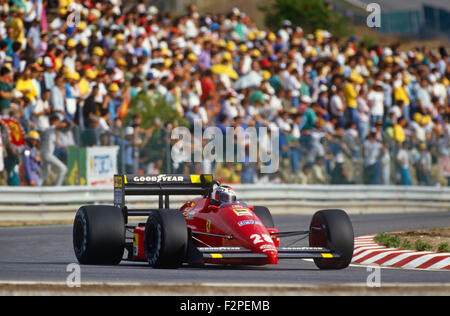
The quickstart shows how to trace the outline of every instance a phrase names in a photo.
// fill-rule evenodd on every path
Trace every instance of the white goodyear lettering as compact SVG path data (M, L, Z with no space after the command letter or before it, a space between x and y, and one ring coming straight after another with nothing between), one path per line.
M137 176L133 178L133 181L136 182L158 182L156 183L163 182L182 182L184 181L184 177L182 176L173 176L163 175L160 175L156 176Z

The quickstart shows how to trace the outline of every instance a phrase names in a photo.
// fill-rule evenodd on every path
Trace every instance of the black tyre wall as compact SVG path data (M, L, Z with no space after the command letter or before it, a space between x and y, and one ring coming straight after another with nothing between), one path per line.
M125 243L125 224L122 211L118 208L111 206L84 206L79 209L74 220L73 237L73 241L75 254L78 260L82 264L96 264L115 265L121 262L123 256Z
M310 229L312 232L310 235L310 246L315 247L325 247L340 254L342 258L336 259L314 259L315 265L321 269L344 269L350 264L353 256L354 244L354 234L352 225L347 213L341 210L323 210L318 212L313 216ZM315 228L319 227L322 229L316 232L314 228Z
M164 209L153 212L147 220L144 241L144 246L148 262L153 268L168 268L172 269L180 267L180 266L186 258L188 243L188 231L185 218L181 212L177 210L171 210Z

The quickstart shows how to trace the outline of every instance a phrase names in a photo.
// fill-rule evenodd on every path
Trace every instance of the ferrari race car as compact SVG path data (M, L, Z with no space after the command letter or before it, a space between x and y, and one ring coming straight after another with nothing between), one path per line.
M274 221L268 208L261 206L251 206L239 200L231 187L222 185L210 175L117 175L114 179L114 206L93 205L81 207L76 214L73 229L73 243L76 256L80 264L99 264L112 265L119 264L122 260L146 262L154 268L177 268L184 264L221 264L256 265L277 264L280 259L313 259L319 269L343 269L349 265L353 256L354 238L352 225L346 213L341 210L325 210L317 212L313 217L308 230L281 232L275 228ZM125 204L125 196L150 195L158 196L159 208L146 210L128 209ZM309 239L309 247L280 247L280 237L304 236ZM200 196L186 202L180 209L170 209L169 197L174 195ZM129 217L147 217L147 223L129 224ZM123 259L126 249L128 254Z

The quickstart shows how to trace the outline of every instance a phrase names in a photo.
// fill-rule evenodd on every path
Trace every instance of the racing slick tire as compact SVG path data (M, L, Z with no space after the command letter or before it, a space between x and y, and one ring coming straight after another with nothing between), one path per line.
M118 265L122 259L125 246L125 223L122 211L118 208L111 206L84 206L79 209L75 217L73 229L73 244L76 257L81 264Z
M354 234L351 222L346 212L342 210L323 210L318 212L313 216L310 227L309 243L311 247L325 247L337 253L342 257L334 259L327 259L317 258L313 260L319 269L335 270L347 268L352 259L354 247Z
M253 211L255 214L261 221L265 226L267 228L274 228L275 226L272 215L267 207L259 206L254 206L254 210Z
M185 218L181 212L177 210L162 209L151 213L146 223L144 238L144 248L148 263L154 268L174 269L179 268L186 258L188 246L188 231Z

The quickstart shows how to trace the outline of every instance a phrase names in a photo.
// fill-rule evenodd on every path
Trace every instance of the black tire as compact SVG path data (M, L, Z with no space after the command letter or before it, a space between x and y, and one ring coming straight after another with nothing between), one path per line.
M313 216L310 227L310 231L309 242L311 247L324 247L340 254L342 258L336 259L314 259L316 266L321 269L344 269L351 263L354 247L354 234L351 222L347 214L342 210L323 210L318 212Z
M122 259L125 245L125 225L122 211L118 208L111 206L84 206L79 209L74 220L73 233L73 244L76 257L81 264L118 265Z
M163 209L151 213L146 222L144 240L144 247L148 263L155 268L175 269L180 267L185 260L187 255L188 241L188 231L185 219L182 213L177 210L171 210Z
M267 207L259 206L254 206L254 210L253 211L255 214L261 221L265 226L267 228L275 228L275 226L272 215Z

